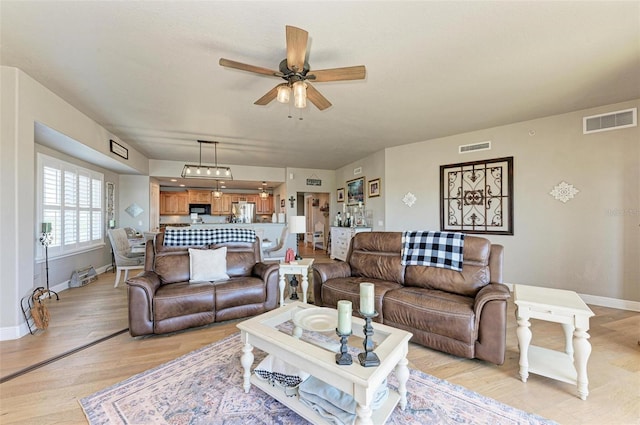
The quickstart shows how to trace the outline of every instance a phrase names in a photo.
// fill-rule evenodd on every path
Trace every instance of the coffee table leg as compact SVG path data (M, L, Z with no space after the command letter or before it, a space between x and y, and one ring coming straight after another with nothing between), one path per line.
M405 410L407 403L407 384L410 374L409 370L407 366L408 362L406 358L402 358L399 362L396 367L396 373L398 381L398 392L400 396L400 400L399 403L402 410Z
M356 408L356 412L357 416L355 422L356 425L374 425L371 417L372 413L372 410L370 406L364 406L359 403Z
M244 342L242 350L243 354L241 356L241 364L244 370L243 377L243 386L245 393L249 392L251 385L250 381L251 373L251 366L254 360L254 356L252 352L253 346L247 342L247 336L243 331L242 338L243 342Z
M517 336L520 353L519 365L520 369L519 374L521 378L522 382L526 382L528 378L528 368L529 364L528 359L528 350L532 336L531 330L529 328L531 324L527 318L517 317L518 328L517 329Z
M577 328L574 332L573 343L575 352L574 355L574 363L577 374L577 378L578 396L585 401L589 393L588 388L587 364L591 351L591 345L588 340L589 334L584 330Z

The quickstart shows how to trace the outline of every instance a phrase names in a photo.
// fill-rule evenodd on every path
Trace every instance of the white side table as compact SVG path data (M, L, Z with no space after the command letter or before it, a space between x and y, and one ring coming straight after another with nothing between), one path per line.
M298 274L302 276L301 288L303 295L303 303L307 303L308 276L308 272L314 260L313 257L309 259L302 259L289 263L283 262L279 264L279 280L280 302L281 307L285 305L284 298L284 292L286 283L285 278L286 274Z
M576 293L571 291L522 285L514 285L514 301L517 307L516 314L518 326L517 335L520 353L520 369L519 374L523 382L527 381L529 372L572 384L577 385L578 395L582 400L586 400L588 393L587 363L591 352L591 346L588 340L589 320L594 314ZM530 318L562 324L565 336L565 353L530 345L532 334L530 328Z

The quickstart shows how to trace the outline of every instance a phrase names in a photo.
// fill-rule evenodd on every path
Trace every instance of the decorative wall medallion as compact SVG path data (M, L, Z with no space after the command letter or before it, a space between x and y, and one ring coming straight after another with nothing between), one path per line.
M563 181L555 186L550 193L555 199L565 203L571 199L580 191L572 185Z
M140 206L135 203L133 203L124 210L130 215L130 216L135 218L143 212L143 210Z
M407 192L403 198L403 201L407 206L412 207L415 203L417 199L415 195L413 193L409 192Z

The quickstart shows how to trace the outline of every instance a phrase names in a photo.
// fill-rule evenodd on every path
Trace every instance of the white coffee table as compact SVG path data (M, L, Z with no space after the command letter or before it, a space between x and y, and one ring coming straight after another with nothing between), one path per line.
M516 314L518 326L517 335L520 353L520 369L519 374L523 382L527 381L529 372L572 384L577 385L578 395L582 400L586 400L588 393L587 363L591 352L591 346L588 340L589 320L594 314L576 293L572 291L522 285L514 285L514 301L517 307ZM530 318L562 324L565 336L565 353L530 345L532 337Z
M315 307L311 305L298 302L294 302L238 324L243 344L241 363L244 369L244 391L248 392L252 384L261 389L314 424L325 423L325 419L318 415L315 411L298 400L297 396L287 397L281 389L273 386L252 374L250 369L254 361L253 346L268 353L353 396L357 404L357 412L356 424L384 424L398 402L403 410L407 405L406 386L409 376L407 364L408 342L412 334L405 331L374 323L374 340L376 344L374 351L380 359L380 365L376 367L362 367L355 356L352 365L340 366L335 363L335 352L295 337L277 329L278 326L290 320L296 312ZM399 384L398 392L390 391L388 398L381 407L373 411L371 405L377 389L395 368ZM353 317L353 335L364 338L363 330L364 320Z

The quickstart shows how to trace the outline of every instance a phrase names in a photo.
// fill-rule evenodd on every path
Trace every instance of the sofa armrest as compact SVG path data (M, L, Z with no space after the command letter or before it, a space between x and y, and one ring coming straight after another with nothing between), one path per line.
M263 262L259 262L254 265L252 272L253 275L259 277L266 282L271 274L274 273L277 275L279 271L279 265L272 263L268 264Z
M351 276L351 268L349 263L343 262L337 263L331 263L313 264L314 276L316 272L320 279L319 282L314 283L323 283L328 280L334 278L343 278Z
M492 283L482 288L476 296L474 310L476 318L476 326L477 331L475 347L475 357L499 365L503 364L505 360L506 352L507 301L510 296L509 290L506 285L496 283Z
M498 300L502 300L507 301L510 297L510 292L507 286L503 284L495 283L491 283L480 289L475 298L474 311L476 313L476 317L479 318L481 312L484 305L490 301Z
M349 263L343 262L337 263L326 263L314 264L312 265L313 273L313 285L314 303L319 306L324 306L324 303L322 299L322 285L328 280L335 278L342 278L351 276L351 268Z
M268 311L273 309L277 306L279 298L279 289L278 285L279 273L279 265L272 263L268 264L263 262L259 262L254 265L252 272L252 275L259 277L264 281L266 292L265 309Z
M144 335L153 333L153 298L157 290L161 284L159 276L154 272L150 271L146 271L139 275L128 279L127 278L128 294L129 322L129 331L132 336Z

